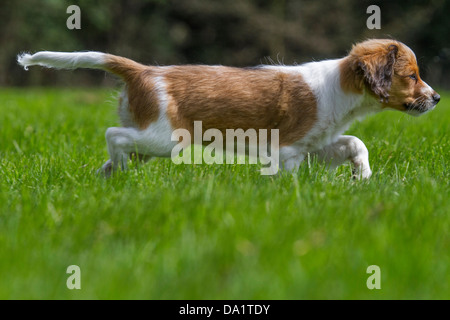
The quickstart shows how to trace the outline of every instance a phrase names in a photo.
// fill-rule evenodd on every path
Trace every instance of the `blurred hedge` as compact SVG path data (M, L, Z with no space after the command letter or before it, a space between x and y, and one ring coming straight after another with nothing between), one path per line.
M275 61L287 64L344 56L354 42L373 37L390 37L404 42L416 52L424 78L432 85L450 88L450 79L444 75L450 70L450 45L447 37L450 32L450 1L441 0L425 1L383 1L337 0L332 1L298 0L126 0L115 1L101 0L93 1L27 0L21 1L3 0L0 4L0 86L23 85L98 85L111 83L110 77L106 77L103 73L90 71L62 72L32 69L27 74L19 68L15 61L16 54L25 51L34 52L40 50L71 51L98 50L125 56L147 64L172 64L195 63L246 66ZM381 30L369 30L366 26L367 15L366 10L371 3L381 7ZM68 15L65 8L76 3L81 9L81 30L70 30L65 26Z

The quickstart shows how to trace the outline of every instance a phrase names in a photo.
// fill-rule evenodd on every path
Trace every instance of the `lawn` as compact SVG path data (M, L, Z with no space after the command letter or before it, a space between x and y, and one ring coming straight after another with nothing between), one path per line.
M353 181L349 165L330 172L312 158L305 161L297 175L261 176L256 165L175 165L168 159L158 159L107 180L96 176L95 172L108 159L104 135L108 127L118 125L114 89L0 89L0 299L450 299L450 255L449 152L450 94L441 92L442 101L433 112L417 118L390 111L375 115L353 125L348 133L358 136L368 146L373 175L369 181ZM68 290L66 268L75 264L81 269L81 289ZM381 274L381 289L369 290L366 285L369 265L379 265Z

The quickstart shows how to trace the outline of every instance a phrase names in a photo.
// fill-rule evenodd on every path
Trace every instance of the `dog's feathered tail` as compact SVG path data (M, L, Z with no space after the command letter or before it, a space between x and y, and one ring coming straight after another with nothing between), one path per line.
M28 54L21 54L17 56L18 63L23 66L26 71L29 66L38 65L43 66L48 68L67 69L87 68L94 69L100 69L117 75L126 81L130 80L147 67L132 60L126 58L100 52L91 51L85 52L61 52L41 51L32 55Z

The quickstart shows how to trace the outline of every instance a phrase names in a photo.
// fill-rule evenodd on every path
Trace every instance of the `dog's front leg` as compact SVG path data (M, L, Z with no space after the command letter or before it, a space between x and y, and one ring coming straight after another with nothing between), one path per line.
M358 138L353 136L343 135L338 138L337 141L315 152L319 159L328 163L331 168L336 168L347 160L351 161L353 168L353 176L358 179L366 179L370 177L372 173L369 163L368 156L368 151L364 143Z
M297 172L302 161L304 160L305 156L303 153L299 153L299 151L297 148L290 146L286 146L288 147L281 147L279 155L281 164L280 169L294 173L296 173Z

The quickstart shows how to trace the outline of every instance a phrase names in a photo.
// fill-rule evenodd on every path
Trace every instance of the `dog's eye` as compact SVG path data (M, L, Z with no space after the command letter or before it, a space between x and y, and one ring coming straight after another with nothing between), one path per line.
M418 78L417 80L417 75L415 74L413 74L409 76L411 79L417 82Z

